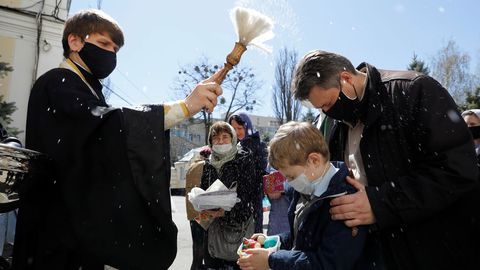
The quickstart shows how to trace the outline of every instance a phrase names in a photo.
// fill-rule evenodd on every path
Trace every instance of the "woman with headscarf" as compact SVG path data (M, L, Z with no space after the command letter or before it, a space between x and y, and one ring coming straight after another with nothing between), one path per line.
M256 197L252 196L253 192L256 192L257 184L252 176L255 172L254 160L250 152L242 150L241 146L237 145L237 136L232 126L225 122L221 121L215 123L211 126L208 138L209 146L212 151L209 159L205 161L203 173L201 181L201 188L205 190L218 179L228 188L230 188L236 185L237 197L241 200L229 211L224 211L223 209L206 211L209 215L216 219L214 222L218 222L221 227L241 227L245 228L245 232L244 237L250 237L253 232L253 227L254 201ZM227 260L216 257L209 244L208 238L212 237L211 232L212 225L208 228L207 239L205 242L205 249L208 251L205 257L205 264L207 268L220 269L228 268L239 269L235 259L231 260ZM227 252L235 256L238 246Z
M255 232L259 233L263 233L263 215L262 200L264 195L263 190L262 176L266 174L266 170L268 162L267 159L267 148L265 143L260 139L259 132L254 130L251 120L246 113L235 113L230 116L228 122L235 130L237 137L242 148L251 152L255 162L255 177L256 189L255 194L259 194L255 202Z

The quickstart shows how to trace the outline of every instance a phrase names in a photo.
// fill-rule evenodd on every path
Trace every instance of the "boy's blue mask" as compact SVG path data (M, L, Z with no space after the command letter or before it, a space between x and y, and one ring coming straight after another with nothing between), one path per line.
M103 49L89 42L85 42L83 47L78 53L81 58L90 70L93 76L98 79L103 79L112 73L116 66L116 53Z

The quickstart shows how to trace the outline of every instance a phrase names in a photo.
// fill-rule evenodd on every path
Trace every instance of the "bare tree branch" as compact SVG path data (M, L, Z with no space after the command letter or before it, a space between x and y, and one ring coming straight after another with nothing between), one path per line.
M275 83L273 86L273 108L275 116L282 123L296 120L300 117L301 109L300 101L294 100L291 90L291 82L298 56L297 52L294 50L289 50L288 48L284 48L280 51L276 60L275 73Z
M256 94L260 88L261 84L255 76L252 68L248 67L237 67L228 73L222 84L224 93L217 106L216 110L220 110L225 112L225 122L231 114L237 111L244 109L251 112L255 106L259 104L256 100ZM180 68L178 77L175 80L172 88L178 93L177 95L182 99L189 94L191 90L199 83L213 75L219 69L220 65L215 65L209 64L208 58L203 57L195 64L186 65ZM204 120L206 138L212 120L211 115L202 110L196 117Z
M457 104L462 104L465 100L466 94L470 92L475 88L474 75L470 73L469 69L470 61L470 56L466 53L461 52L454 41L450 40L445 47L441 49L437 55L433 60L432 76L436 78L451 94Z

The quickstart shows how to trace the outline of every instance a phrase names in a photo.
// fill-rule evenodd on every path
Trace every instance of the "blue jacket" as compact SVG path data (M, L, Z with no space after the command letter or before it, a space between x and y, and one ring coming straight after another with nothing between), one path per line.
M311 211L299 226L295 243L293 243L293 228L296 206L301 195L295 190L288 212L290 231L280 235L282 249L270 255L268 261L271 269L289 269L287 270L300 269L304 270L311 269L361 269L358 265L366 240L368 231L366 226L358 226L358 233L354 238L352 235L352 229L347 227L342 221L333 221L329 212L330 208L330 201L335 197L329 197L336 194L347 193L355 193L356 189L345 181L349 171L343 162L337 162L333 161L332 164L340 170L333 177L330 182L327 190L322 195L311 207ZM292 249L294 245L296 249Z

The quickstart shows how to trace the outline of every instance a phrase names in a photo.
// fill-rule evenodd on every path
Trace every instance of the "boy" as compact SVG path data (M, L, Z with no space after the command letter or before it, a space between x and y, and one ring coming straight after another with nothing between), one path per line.
M123 32L113 19L99 10L85 10L77 13L66 22L62 41L65 59L60 67L49 71L37 80L31 92L28 109L26 135L26 147L46 154L52 159L51 174L43 179L36 179L20 192L21 201L13 261L14 269L103 269L106 264L122 269L167 269L175 259L177 230L172 220L169 190L170 168L168 128L205 108L210 113L216 104L216 97L222 93L219 85L213 82L213 77L199 84L185 100L163 105L149 105L134 109L109 107L103 97L101 80L109 75L116 67L116 54L124 43Z
M290 231L279 235L281 242L281 250L271 253L265 249L251 249L246 251L249 255L239 259L238 263L242 269L351 269L360 268L360 258L366 239L367 232L365 227L349 228L339 221L332 221L329 212L331 199L348 193L356 193L356 188L344 181L349 172L345 164L341 162L329 161L329 151L322 135L315 127L308 123L290 122L280 127L270 142L269 159L270 165L280 171L287 179L289 185L295 189L294 195L288 211Z

